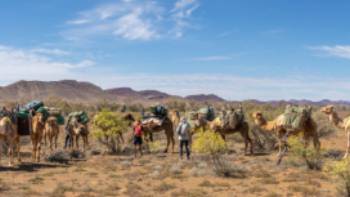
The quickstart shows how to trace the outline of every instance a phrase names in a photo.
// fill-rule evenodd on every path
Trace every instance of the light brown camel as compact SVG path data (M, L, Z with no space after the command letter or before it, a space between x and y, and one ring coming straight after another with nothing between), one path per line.
M174 147L175 143L174 136L174 129L173 122L167 117L163 119L165 120L159 120L155 118L151 118L146 120L142 122L142 126L143 128L144 134L149 136L150 141L153 141L153 133L158 132L165 131L166 136L167 140L167 145L164 151L164 153L168 152L168 149L171 142L172 146L172 152L174 152Z
M235 134L233 133L239 132L243 138L245 143L245 154L249 153L248 152L249 145L250 143L250 150L249 148L250 154L253 154L253 143L249 135L249 124L245 121L244 120L238 123L233 127L229 126L224 126L224 124L221 118L219 117L218 117L213 120L213 121L209 123L209 126L211 130L220 134L225 141L226 135L231 134Z
M39 162L40 162L41 144L44 133L45 128L45 124L44 115L41 113L39 113L37 112L32 119L32 126L31 139L33 148L32 153L32 161Z
M339 116L335 110L333 105L329 105L322 108L321 107L321 112L322 112L327 115L328 115L329 119L330 122L334 124L337 128L342 129L347 133L347 147L346 152L343 158L345 159L346 158L349 156L350 148L350 116L347 117L343 119L339 117Z
M3 145L3 143L7 143L8 147L8 151L7 149L9 161L8 165L11 166L13 166L13 155L15 151L19 162L21 161L20 158L20 149L19 136L17 131L17 127L12 123L10 118L8 117L2 117L0 121L0 141L1 139L0 148L0 160L1 158L2 151ZM17 147L17 149L14 148Z
M180 112L176 110L172 110L171 112L170 110L170 119L173 123L173 127L176 128L177 128L178 124L179 126L180 120Z
M290 135L298 135L301 133L303 134L304 144L306 148L312 138L313 144L316 151L320 151L320 143L318 134L317 129L317 123L306 113L311 113L311 108L305 110L302 114L301 120L301 124L296 128L290 128L286 123L284 114L279 115L278 117L271 121L266 120L261 112L256 112L252 113L252 117L256 126L264 132L276 135L278 139L278 143L279 149L278 156L279 158L277 163L279 164L281 161L283 156L282 149L287 146L287 140Z
M59 134L59 130L60 130L59 126L57 122L57 118L54 116L50 116L46 121L44 133L44 137L45 147L47 146L47 136L49 140L49 146L51 153L53 150L53 145L54 143L54 148L57 149L57 143Z
M86 149L89 144L88 141L89 130L87 124L83 124L79 122L77 118L73 116L67 124L68 124L67 127L68 131L71 135L72 137L72 141L71 148L74 148L74 145L76 149L79 150L79 138L82 137L83 143L83 151L85 152Z

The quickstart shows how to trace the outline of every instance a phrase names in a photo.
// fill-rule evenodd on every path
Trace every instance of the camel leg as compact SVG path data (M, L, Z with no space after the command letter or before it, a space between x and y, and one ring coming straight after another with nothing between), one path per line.
M49 147L51 152L53 152L53 140L54 140L52 135L50 135L49 138L49 144L50 142L49 146L51 147Z
M346 152L343 158L344 159L346 159L348 157L350 149L350 132L348 129L347 131L347 147Z
M0 147L0 162L2 158L3 148L3 142L1 140Z
M13 142L10 142L8 148L8 156L9 162L8 166L13 166L13 162L14 164L13 159L13 152L14 146Z
M47 136L46 130L45 128L44 135L44 146L47 147L47 138L46 140Z
M314 147L318 154L320 151L321 145L319 140L318 133L314 133L313 139L313 143Z
M79 137L81 136L77 135L75 139L76 141L76 150L79 150Z
M165 150L162 152L167 153L168 152L168 148L170 144L170 136L167 135L167 144Z
M83 137L84 141L84 152L85 152L88 145L88 136L86 135Z
M57 150L58 138L58 132L55 136L55 150Z
M41 150L41 140L38 140L36 154L36 162L40 163L38 162L40 162L40 158L41 154L40 156Z
M21 159L20 148L20 136L17 136L16 141L16 153L18 162L21 163Z
M175 153L175 141L174 136L171 136L172 149L172 153Z
M35 139L33 139L32 142L32 162L35 162L37 147L37 143Z

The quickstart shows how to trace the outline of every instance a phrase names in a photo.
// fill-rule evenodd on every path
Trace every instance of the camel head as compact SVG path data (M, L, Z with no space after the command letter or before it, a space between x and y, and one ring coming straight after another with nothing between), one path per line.
M311 118L312 114L312 107L310 106L306 106L302 108L302 115L305 121L307 121Z
M320 111L325 114L328 115L330 115L334 113L334 106L332 105L328 105L324 107L322 107Z
M255 124L258 125L262 125L266 124L266 121L264 117L263 116L262 112L258 111L259 112L253 112L251 115L253 119Z
M76 117L72 117L71 121L70 119L70 124L74 133L77 135L79 135L85 132L86 128L85 125L81 124Z
M45 120L44 115L43 113L38 112L35 114L35 117L37 117L38 124L39 123L43 125L45 124Z

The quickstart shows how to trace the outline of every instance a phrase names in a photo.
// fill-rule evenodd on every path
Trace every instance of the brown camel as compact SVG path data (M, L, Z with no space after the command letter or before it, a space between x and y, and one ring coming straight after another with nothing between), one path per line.
M89 134L88 125L80 123L77 118L73 116L67 124L68 124L67 127L68 131L71 135L72 137L72 141L71 148L74 148L74 145L76 149L79 150L79 138L82 137L83 143L83 151L85 152L86 149L89 143L88 142L88 136Z
M41 113L36 113L34 117L32 119L32 126L31 139L33 148L32 153L32 161L40 162L41 145L43 134L44 136L45 124L44 115Z
M254 112L252 115L255 125L264 132L277 135L278 141L279 150L278 155L279 158L277 163L278 165L281 161L287 146L287 140L290 135L298 136L301 132L303 134L304 144L306 148L309 144L309 142L312 138L315 150L318 151L320 150L320 143L318 134L317 129L317 125L315 121L311 117L311 108L305 108L301 115L301 121L300 125L295 128L291 128L290 126L286 124L285 118L286 118L284 114L279 115L275 120L269 121L266 120L261 112ZM286 148L283 150L281 149Z
M59 126L57 122L57 118L54 116L50 116L46 121L44 133L44 138L45 146L47 146L47 136L49 140L49 146L51 153L53 150L53 145L54 143L54 148L57 149L57 142L59 134L59 130L60 130Z
M253 144L251 139L249 135L249 126L247 122L243 120L240 122L239 122L232 127L227 125L228 126L224 126L224 124L221 118L219 117L218 117L213 120L215 121L210 122L209 126L211 130L220 134L225 141L225 139L227 134L233 134L237 132L239 132L243 138L245 143L245 154L249 153L248 152L249 145L250 143L250 150L249 148L250 154L253 154Z
M173 127L176 128L177 128L178 124L179 126L180 120L180 112L176 110L172 110L174 111L170 111L170 119L173 123Z
M350 150L350 116L347 117L343 119L339 117L339 116L335 110L333 105L329 105L322 108L321 107L321 112L322 112L327 115L328 115L329 119L330 122L334 124L337 128L342 129L347 133L347 147L346 152L343 158L345 158L344 159L348 157Z
M153 141L153 133L158 132L165 131L165 132L167 139L167 145L164 151L165 154L168 150L170 143L172 144L172 150L174 153L174 147L175 143L174 136L174 131L173 122L167 117L163 119L165 120L159 120L155 118L149 118L142 122L142 125L144 133L149 136L150 141Z
M13 166L13 154L15 151L18 158L19 163L20 161L20 148L19 137L16 126L12 123L10 118L8 117L2 117L0 121L0 138L1 142L0 147L0 160L1 158L3 143L7 143L8 147L8 155L9 161L8 165L11 166ZM14 148L17 147L17 149Z

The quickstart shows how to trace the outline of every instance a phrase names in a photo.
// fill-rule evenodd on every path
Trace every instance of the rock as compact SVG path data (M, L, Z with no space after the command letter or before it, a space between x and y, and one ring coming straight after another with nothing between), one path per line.
M58 151L54 152L48 155L45 159L46 161L51 162L62 163L67 164L71 158L71 157L70 153L63 151Z
M149 176L153 178L157 178L160 177L161 174L160 171L156 170L157 171L153 171Z
M194 168L191 168L189 173L190 173L191 176L204 176L208 174L207 171L209 170L204 168L192 167Z
M180 163L176 163L174 164L170 167L169 172L172 174L180 174L182 173L182 169L183 165Z
M132 164L132 162L128 160L124 160L126 161L123 161L120 163L123 168L127 168L131 166Z

